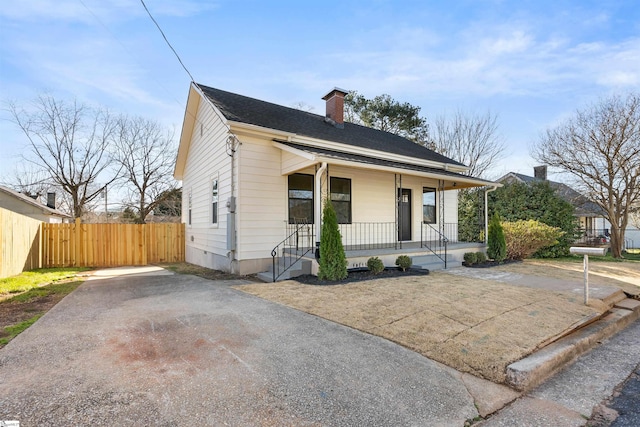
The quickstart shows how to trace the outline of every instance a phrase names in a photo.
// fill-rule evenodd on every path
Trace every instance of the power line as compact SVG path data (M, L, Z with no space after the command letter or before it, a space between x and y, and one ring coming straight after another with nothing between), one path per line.
M167 44L174 54L185 71L189 75L191 82L195 81L193 77L189 71L184 64L180 57L167 38L165 34L157 22L154 18L144 2L144 0L140 0L144 8L151 19L161 34Z
M191 83L195 85L201 93L206 102L211 106L213 110L219 117L224 124L226 119L224 116L208 97L201 90L195 81L193 77L182 61L180 57L169 41L165 34L159 25L150 12L145 3L144 0L140 0L144 8L151 19L161 34L167 44L172 51L180 63L182 67L189 76L191 80ZM201 122L194 116L194 119L202 125L204 124ZM228 130L230 130L229 124L225 124ZM207 125L207 129L210 130L210 129Z

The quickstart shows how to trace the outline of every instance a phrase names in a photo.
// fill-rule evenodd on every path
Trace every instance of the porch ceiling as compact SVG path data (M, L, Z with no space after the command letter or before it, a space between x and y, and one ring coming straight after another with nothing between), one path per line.
M501 184L466 176L446 170L378 158L314 147L278 140L274 140L279 148L303 158L307 161L301 163L301 169L317 163L324 162L334 165L338 164L357 168L379 170L395 173L425 177L444 181L444 189L447 190L486 186L501 186ZM289 173L296 172L292 169Z

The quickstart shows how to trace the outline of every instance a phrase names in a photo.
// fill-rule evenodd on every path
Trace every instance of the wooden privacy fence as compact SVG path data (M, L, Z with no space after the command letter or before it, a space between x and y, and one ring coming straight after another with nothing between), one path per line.
M0 278L3 278L19 274L23 271L38 268L41 261L41 221L32 218L15 212L0 208Z
M50 224L46 223L42 225L43 251L43 268L68 266L87 267L110 267L130 265L145 265L153 263L174 262L182 262L185 258L185 226L181 223L121 224L82 224L78 219L74 224Z

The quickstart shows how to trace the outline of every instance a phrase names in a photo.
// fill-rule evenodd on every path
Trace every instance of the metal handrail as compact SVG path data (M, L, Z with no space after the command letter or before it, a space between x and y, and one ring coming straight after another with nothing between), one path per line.
M444 262L444 268L447 269L447 246L449 239L442 233L438 229L434 227L430 224L423 222L421 232L421 248L426 248L430 251L436 256ZM438 251L437 253L428 243L434 240L426 240L424 237L425 226L429 230L435 232L438 237L438 243L437 247ZM442 255L442 247L444 247L444 258Z
M300 236L305 237L303 230L309 227L308 222L296 223L295 226L295 230L271 250L272 261L273 283L275 281L298 261L308 253L313 250L313 245L309 244L308 247L300 247ZM278 254L282 251L282 270L280 262L277 262ZM313 239L313 233L308 233L306 237L308 237L311 243ZM295 237L295 244L293 245L290 243L293 237Z

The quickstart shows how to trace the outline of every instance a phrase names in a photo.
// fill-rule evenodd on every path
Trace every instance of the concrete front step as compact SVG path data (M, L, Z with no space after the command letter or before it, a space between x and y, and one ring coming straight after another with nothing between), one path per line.
M507 384L519 391L529 391L568 365L572 364L578 357L590 350L603 340L616 334L640 317L640 301L629 299L620 301L600 319L544 347L538 351L518 361L511 364L507 367Z
M311 274L312 265L312 261L305 259L300 259L295 263L288 269L283 272L284 268L285 268L281 261L279 264L281 275L275 281L281 281L300 276L306 274ZM271 267L268 271L259 273L255 276L261 280L268 282L273 282L273 270Z
M412 268L418 268L427 269L431 271L442 270L445 268L444 261L437 256L432 254L428 255L420 255L411 257L412 261ZM461 266L463 264L461 262L454 259L452 255L448 254L446 258L447 260L447 268L452 268Z

